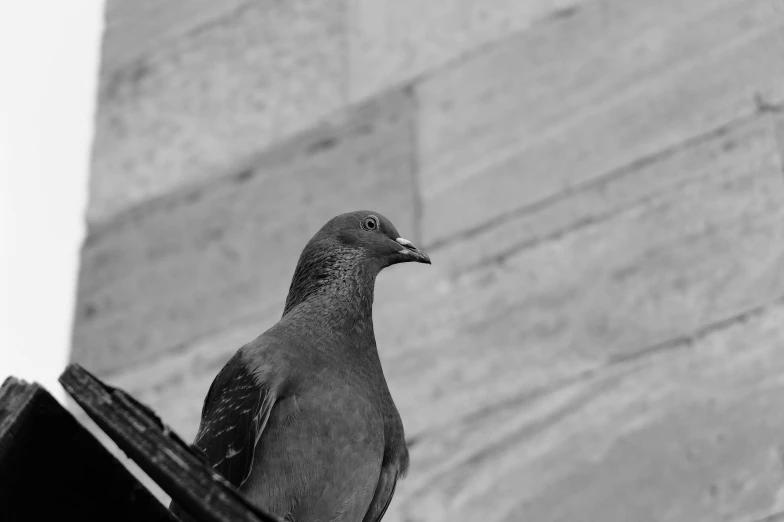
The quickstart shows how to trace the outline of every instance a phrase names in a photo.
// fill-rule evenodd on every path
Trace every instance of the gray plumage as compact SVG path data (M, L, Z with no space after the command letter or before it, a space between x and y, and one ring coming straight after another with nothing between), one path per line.
M394 493L397 480L405 475L409 461L402 422L391 396L380 363L373 330L372 309L375 278L382 269L393 264L410 261L430 263L428 256L399 236L393 225L377 212L359 211L334 217L307 243L299 259L280 321L256 339L238 350L215 378L205 398L200 426L194 444L204 451L211 465L261 508L295 522L378 522L383 516ZM175 513L185 518L175 505Z

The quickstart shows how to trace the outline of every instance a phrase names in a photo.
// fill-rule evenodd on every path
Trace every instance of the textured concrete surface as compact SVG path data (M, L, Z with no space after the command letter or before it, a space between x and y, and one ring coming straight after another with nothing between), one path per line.
M338 114L328 123L269 150L228 177L155 200L117 217L114 221L93 232L83 250L76 326L73 341L73 358L88 363L97 371L110 371L148 359L159 352L176 349L239 318L256 315L284 300L299 253L307 240L329 218L348 209L372 208L386 215L415 239L413 174L412 105L409 92L391 92L345 114Z
M550 17L556 18L570 15L583 0L485 0L481 2L460 0L346 0L349 53L349 100L361 99L390 86L421 76L437 74L438 69L484 47L488 46Z
M320 1L232 0L225 2L170 0L108 0L97 118L97 139L94 152L88 221L97 225L146 200L177 189L181 185L222 175L261 149L305 129L348 103L355 103L456 60L479 47L498 41L547 17L566 15L579 0L540 0L525 2L494 0L480 3L448 0L421 2L377 0L332 0Z
M84 249L72 356L151 406L187 440L195 434L204 395L214 375L237 348L278 320L295 261L305 241L327 217L352 208L379 208L414 240L425 240L435 264L386 270L378 280L374 320L384 370L405 424L412 455L412 470L397 492L385 520L400 522L462 520L757 522L784 520L784 330L784 167L784 12L775 0L648 1L584 0L578 3L483 3L484 18L466 3L440 1L423 6L379 1L347 3L341 19L351 44L343 49L350 80L346 97L369 100L329 113L327 120L272 146L261 142L251 157L224 150L232 165L204 182L176 181L163 196L149 197L94 227Z
M172 43L191 32L203 28L221 17L228 17L249 0L230 0L219 2L208 0L135 0L131 2L124 0L106 0L105 5L105 29L101 57L103 72L115 71L126 66L134 60Z
M647 0L595 0L576 10L570 17L558 19L510 39L418 85L420 160L426 242L442 241L459 232L472 229L655 152L677 144L755 110L754 93L779 100L784 99L784 67L780 66L784 50L784 16L771 17L771 0L698 0L683 7L675 0L655 3Z
M104 65L101 72L88 216L90 224L103 223L117 213L151 198L168 192L185 183L222 176L274 142L306 128L345 104L345 40L340 0L299 0L283 2L272 0L250 0L196 27L167 45L156 45L117 69ZM140 29L140 39L149 33Z

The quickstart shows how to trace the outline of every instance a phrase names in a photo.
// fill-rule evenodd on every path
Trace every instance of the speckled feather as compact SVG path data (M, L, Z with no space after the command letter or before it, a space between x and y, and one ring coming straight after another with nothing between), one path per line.
M234 485L241 486L248 478L252 464L255 447L267 421L272 407L272 402L268 386L259 386L253 376L248 365L242 359L241 349L227 363L213 382L205 399L202 411L202 421L193 444L203 450L212 466Z
M212 466L262 508L294 522L377 522L382 518L394 493L397 480L407 472L409 461L402 422L390 394L378 356L372 321L373 290L377 274L387 265L414 260L429 263L429 258L411 246L418 258L402 252L394 226L380 214L363 211L338 216L326 224L305 246L295 270L281 320L252 342L240 348L215 378L205 398L201 423L194 444L203 450ZM360 224L371 214L377 216L377 229L369 230Z

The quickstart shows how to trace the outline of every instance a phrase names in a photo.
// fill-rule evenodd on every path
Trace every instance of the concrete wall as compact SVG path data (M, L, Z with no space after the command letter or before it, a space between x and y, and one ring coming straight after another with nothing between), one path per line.
M462 520L731 521L776 520L784 516L784 187L780 152L784 147L784 12L779 0L557 0L463 2L455 0L264 0L211 2L109 0L88 216L91 233L84 245L72 358L147 402L185 438L193 437L210 379L237 348L278 320L297 255L308 238L330 216L353 208L373 208L390 217L403 234L421 241L434 259L433 267L394 267L378 280L375 319L382 361L409 436L412 456L411 476L400 485L385 520L416 521Z

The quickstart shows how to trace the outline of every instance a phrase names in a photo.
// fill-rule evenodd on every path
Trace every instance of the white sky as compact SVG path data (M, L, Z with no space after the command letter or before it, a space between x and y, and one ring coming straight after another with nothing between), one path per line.
M0 0L0 383L9 375L41 383L62 401L64 393L56 380L67 362L74 305L79 250L83 237L89 160L92 137L100 42L103 25L103 0Z

